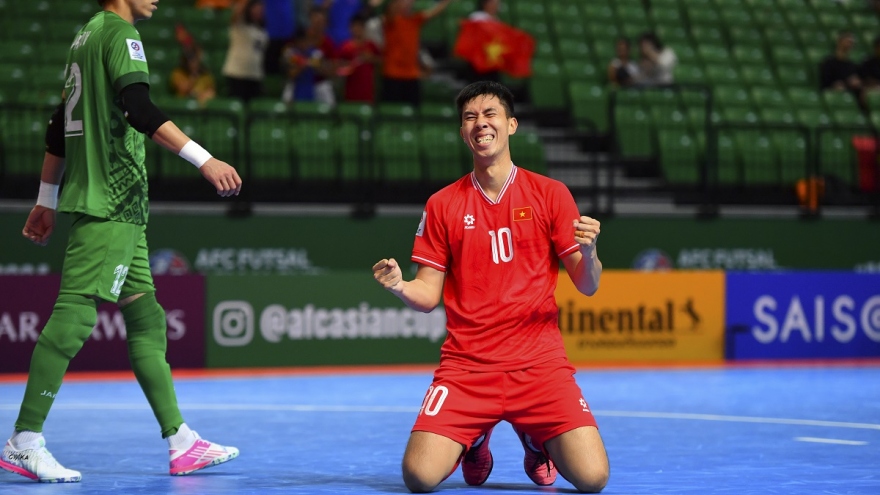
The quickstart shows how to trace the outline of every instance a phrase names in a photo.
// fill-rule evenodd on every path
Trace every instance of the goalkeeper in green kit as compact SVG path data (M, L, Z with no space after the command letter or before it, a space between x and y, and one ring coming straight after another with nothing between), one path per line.
M36 244L46 245L55 225L56 210L71 214L72 224L62 271L61 287L54 309L38 340L32 356L26 389L12 437L5 443L0 460L0 468L43 482L80 482L81 473L65 468L52 457L42 435L43 425L59 389L69 363L89 337L97 318L97 303L110 300L119 304L126 325L128 351L132 368L169 445L170 475L183 475L236 458L239 450L203 440L185 424L178 407L170 370L166 360L166 315L157 301L149 264L145 232L148 215L147 175L144 163L145 135L193 164L222 197L239 194L242 181L233 166L212 157L206 150L191 140L150 101L147 57L134 22L151 18L159 0L98 0L102 8L78 33L71 45L67 61L63 101L55 111L47 127L39 197L25 224L23 235ZM66 171L63 192L58 200L59 185Z

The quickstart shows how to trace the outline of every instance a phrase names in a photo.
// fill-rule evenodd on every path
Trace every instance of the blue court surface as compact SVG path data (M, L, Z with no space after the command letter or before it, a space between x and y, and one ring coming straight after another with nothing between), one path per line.
M40 484L0 471L0 494L272 494L407 493L400 476L400 462L409 431L431 378L430 372L296 374L235 377L177 378L176 385L182 410L189 425L206 438L241 448L239 459L186 477L167 476L167 446L135 381L67 381L61 391L44 430L50 449L60 462L83 473L82 483L63 485ZM611 480L603 493L634 495L779 494L880 495L880 365L846 366L579 370L577 378L596 416L611 459ZM437 488L439 493L476 494L574 493L574 488L560 477L552 488L533 486L522 470L522 449L508 424L502 422L491 439L496 468L483 487L467 487L458 471ZM0 383L0 426L3 439L10 433L25 386L22 382Z

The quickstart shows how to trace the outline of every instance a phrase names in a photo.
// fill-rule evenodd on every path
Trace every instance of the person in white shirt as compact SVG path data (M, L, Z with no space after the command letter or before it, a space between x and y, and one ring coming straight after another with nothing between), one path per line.
M639 71L636 81L638 85L647 86L667 85L674 83L674 70L677 63L677 56L671 48L664 46L654 32L649 32L641 35L639 39L639 46L641 54L641 59L639 63Z

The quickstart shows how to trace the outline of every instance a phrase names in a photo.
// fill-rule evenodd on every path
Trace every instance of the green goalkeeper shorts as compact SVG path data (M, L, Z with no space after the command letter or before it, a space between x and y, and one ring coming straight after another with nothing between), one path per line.
M73 213L69 238L63 265L60 293L75 294L91 297L97 297L106 301L114 302L136 294L154 292L155 288L149 266L148 251L145 234L146 226L108 220L79 213Z

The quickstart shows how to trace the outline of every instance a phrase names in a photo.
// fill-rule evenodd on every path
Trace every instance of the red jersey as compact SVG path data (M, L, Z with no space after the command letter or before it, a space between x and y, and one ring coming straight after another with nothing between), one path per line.
M574 239L573 221L580 216L570 191L560 182L514 166L495 202L486 195L472 173L436 193L429 199L415 238L412 261L446 272L443 296L447 317L447 337L441 349L441 364L476 371L508 371L526 368L554 358L566 356L558 325L558 309L554 295L559 271L559 259L575 252L580 246Z
M345 83L344 97L345 101L355 101L374 102L374 63L361 60L364 58L381 54L379 48L371 41L358 42L354 40L348 40L339 48L338 57L345 61L353 62L354 66L351 74L347 76Z

